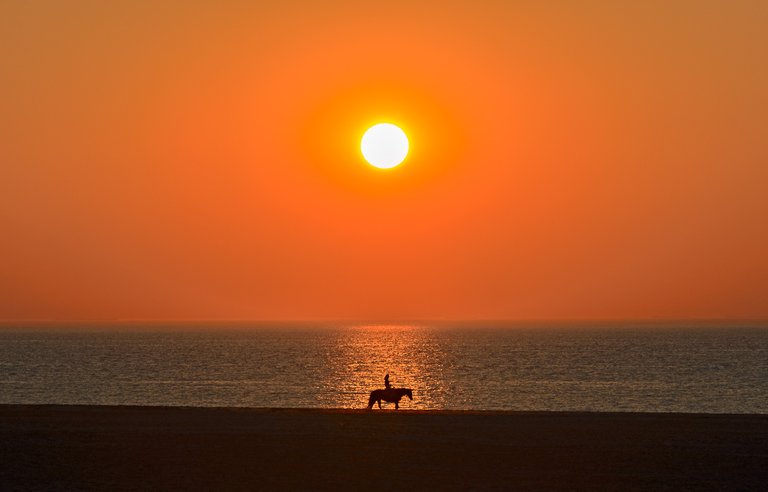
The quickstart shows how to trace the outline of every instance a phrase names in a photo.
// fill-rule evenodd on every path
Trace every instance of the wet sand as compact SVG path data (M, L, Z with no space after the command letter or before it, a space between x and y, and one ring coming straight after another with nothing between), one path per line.
M448 412L235 409L81 406L6 406L0 406L0 487L4 490L107 490L136 489L169 490L278 489L529 489L673 489L764 490L768 485L768 415L733 415L592 413Z

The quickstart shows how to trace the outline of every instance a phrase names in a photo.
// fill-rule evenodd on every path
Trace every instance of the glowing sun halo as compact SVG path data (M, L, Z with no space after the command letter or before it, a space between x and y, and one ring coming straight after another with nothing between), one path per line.
M365 160L373 166L382 169L387 169L392 168L402 163L409 151L409 142L405 133L398 126L388 123L381 123L373 126L366 131L361 140L361 150Z

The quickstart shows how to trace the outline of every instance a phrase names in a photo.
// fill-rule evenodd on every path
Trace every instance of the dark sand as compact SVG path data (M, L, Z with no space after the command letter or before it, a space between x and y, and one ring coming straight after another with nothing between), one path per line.
M56 406L0 406L0 490L147 489L159 490L292 489L685 489L768 490L768 416L740 415L447 412L291 410Z

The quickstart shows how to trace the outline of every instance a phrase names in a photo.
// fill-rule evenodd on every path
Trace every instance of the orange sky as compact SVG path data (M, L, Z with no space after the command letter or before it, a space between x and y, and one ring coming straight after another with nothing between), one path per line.
M399 2L72 2L10 0L0 3L0 319L307 319L718 317L768 317L768 2L706 2ZM406 165L384 173L364 164L358 141L367 127L382 120L400 123L412 141Z

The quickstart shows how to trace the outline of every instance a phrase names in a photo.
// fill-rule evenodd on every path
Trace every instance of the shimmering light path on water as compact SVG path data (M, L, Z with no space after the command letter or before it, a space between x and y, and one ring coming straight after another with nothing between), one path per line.
M256 327L243 325L142 327L121 325L80 328L33 328L7 327L0 329L0 403L36 403L278 407L365 407L369 391L383 386L383 376L388 370L394 385L414 388L414 401L404 403L402 408L435 409L768 413L768 329L759 327L611 326L462 327L407 325L302 326Z

